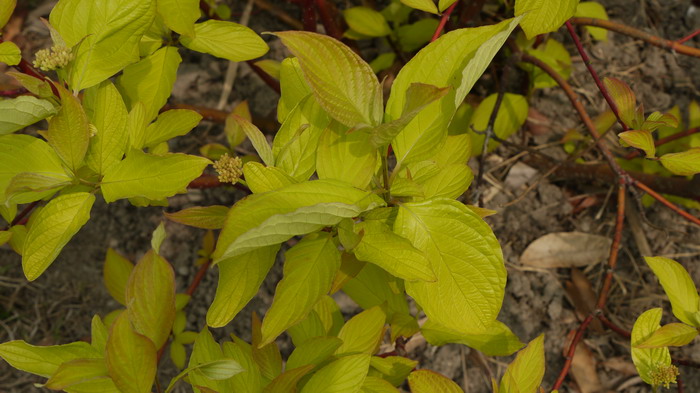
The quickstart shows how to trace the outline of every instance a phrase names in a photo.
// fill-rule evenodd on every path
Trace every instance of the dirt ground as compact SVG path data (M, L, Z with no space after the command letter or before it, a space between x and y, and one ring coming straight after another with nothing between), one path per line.
M89 337L90 320L95 313L103 316L120 306L110 297L102 284L102 266L106 250L109 246L135 261L150 248L150 233L163 221L168 235L161 252L175 267L178 288L183 291L197 271L194 261L204 232L164 220L163 207L136 208L123 201L108 205L98 200L93 209L89 223L73 239L46 273L30 284L22 274L19 257L6 247L0 247L0 343L18 338L39 345L61 344ZM564 361L562 354L569 332L578 326L577 316L564 288L572 273L569 269L533 269L520 264L520 255L531 242L548 233L573 231L612 236L615 214L613 201L605 199L613 185L543 180L519 202L505 207L539 176L524 166L502 165L519 151L501 146L487 161L490 181L485 184L486 208L497 210L498 214L487 219L501 242L509 274L505 300L499 319L508 325L525 343L544 332L547 361L544 388L550 388ZM614 76L629 82L647 111L666 110L677 103L684 111L692 99L700 100L700 60L680 56L612 32L608 43L593 43L590 51L594 67L604 76ZM580 387L570 381L561 392L650 392L637 376L629 357L629 341L607 330L587 333L576 370ZM641 257L640 245L628 227L624 233L620 257L606 315L619 326L629 330L637 316L651 307L665 307L664 323L674 321L663 292ZM436 370L458 382L467 393L490 392L490 375L501 376L510 358L488 358L459 344L435 348L417 339L409 344L409 355L420 362L420 367ZM612 19L670 39L677 39L700 27L700 7L691 12L691 0L601 0ZM700 230L657 204L644 210L644 217L654 225L637 224L653 254L672 257L684 264L700 284ZM188 51L170 102L216 107L229 63ZM538 90L531 98L531 105L549 120L547 132L534 137L537 144L559 141L567 130L579 126L579 120L563 93L557 88ZM242 99L248 99L255 118L274 118L277 95L242 63L226 110ZM220 338L232 333L249 340L250 312L264 313L272 300L274 288L282 273L279 260L257 295L233 323L213 333ZM568 37L560 32L553 36L565 44L574 59L574 71L570 80L593 116L606 108ZM232 204L243 195L232 189L196 190L171 198L167 212L197 205ZM216 289L216 269L208 273L187 309L189 331L204 328L204 316ZM37 2L37 7L29 14L20 32L25 55L47 44L47 35L37 18L48 14L51 2ZM203 144L224 141L221 126L203 122L196 130L174 142L172 150L194 152ZM33 385L43 379L15 371L2 361L0 365L0 393L45 391ZM258 32L284 30L290 28L265 12L255 10L249 26ZM680 367L687 392L700 392L700 370ZM672 356L700 362L700 342L672 352ZM606 268L600 263L582 269L595 291ZM279 42L266 35L272 49L266 58L281 59L286 55ZM337 300L348 316L360 310L342 293ZM166 356L161 368L161 380L174 375L175 370ZM575 209L573 202L584 196L598 202L584 209ZM272 2L296 16L298 11L295 5L277 0ZM292 349L285 337L279 340L284 355ZM696 38L687 44L699 46L700 39ZM593 389L596 379L601 387ZM526 176L522 182L515 175Z

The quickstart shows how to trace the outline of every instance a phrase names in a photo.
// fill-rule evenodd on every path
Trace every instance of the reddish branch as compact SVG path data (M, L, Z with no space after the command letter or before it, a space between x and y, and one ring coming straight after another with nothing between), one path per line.
M655 141L655 146L658 147L671 142L691 135L700 132L700 128L693 128L673 134ZM636 150L630 153L623 157L628 160L635 158L641 155L641 152L638 150Z
M302 11L302 15L303 29L306 31L315 32L317 31L316 26L316 13L314 7L314 0L303 0L303 3L301 3Z
M677 42L680 44L682 44L688 41L696 36L700 34L700 29L698 29L690 34L676 41Z
M452 5L448 7L441 17L439 24L434 34L431 39L431 42L437 40L442 33L447 22L450 16L456 7L459 1L455 1Z
M194 277L192 281L185 292L187 295L192 296L200 284L203 278L211 265L211 259L207 259L207 261L201 265Z
M51 88L54 95L58 97L60 96L59 93L52 80L47 77L38 71L27 61L23 58L21 58L20 63L14 67L19 71L25 74L33 77L43 81L47 81ZM0 43L6 42L1 36L0 38Z
M684 45L678 41L673 41L658 37L629 26L601 19L589 18L581 18L577 17L569 20L572 24L585 25L599 27L636 38L658 47L671 50L681 54L696 57L700 57L700 49Z
M325 0L315 0L316 7L327 34L334 38L338 40L342 40L343 33L339 25L335 19L335 6Z

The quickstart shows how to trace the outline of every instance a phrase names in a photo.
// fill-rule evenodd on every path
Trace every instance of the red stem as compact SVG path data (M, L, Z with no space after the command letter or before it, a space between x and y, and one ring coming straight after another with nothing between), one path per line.
M20 63L14 66L16 69L25 74L31 76L40 80L48 82L51 88L53 93L56 97L60 97L60 95L52 80L47 77L38 71L27 61L23 58L21 58ZM0 43L6 42L0 35Z
M203 278L211 265L211 259L207 259L205 263L201 265L194 277L192 281L185 292L187 295L192 296L200 284Z
M700 218L696 217L685 211L684 211L668 200L644 184L636 180L632 180L631 184L648 194L660 202L680 215L686 219L700 226Z
M256 74L273 90L278 94L281 94L281 89L279 81L273 78L259 67L258 67L253 60L249 60L246 62Z
M576 349L577 344L582 340L586 330L588 326L592 321L594 317L591 313L584 320L579 327L574 337L571 342L568 350L566 354L566 359L563 368L553 386L552 391L560 388L570 369L572 364Z
M700 34L700 29L698 29L690 34L676 41L677 42L680 44L682 44L688 41L696 36Z
M620 327L615 324L602 314L598 314L597 317L604 325L612 330L621 336L626 338L630 338L631 336L631 332L624 329Z
M15 98L22 95L26 94L28 91L24 88L19 88L17 89L0 91L0 97Z
M439 38L449 18L453 11L456 7L460 0L458 0L445 10L445 11L442 15L439 23L434 34L431 39L431 42L433 42Z
M316 13L314 7L314 0L304 0L302 4L302 19L305 32L306 31L317 32L316 23Z
M321 20L325 28L327 34L334 38L338 40L342 40L342 32L340 28L334 19L333 15L328 4L325 0L315 0L316 6Z
M655 146L657 147L676 140L681 139L687 136L700 132L700 128L693 128L673 134L655 141ZM640 150L635 150L624 156L624 159L629 160L637 157L641 155Z

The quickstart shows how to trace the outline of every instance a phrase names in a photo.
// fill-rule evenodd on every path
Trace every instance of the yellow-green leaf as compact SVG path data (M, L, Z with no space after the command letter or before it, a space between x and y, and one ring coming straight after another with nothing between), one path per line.
M409 310L404 291L403 280L396 278L374 264L366 264L358 274L347 282L342 289L347 294L364 309L369 309L375 306L387 304L387 316L394 317L399 314L408 315Z
M192 50L213 55L225 59L236 62L250 60L260 57L266 53L269 49L267 45L254 31L247 27L236 23L224 21L213 20L209 20L205 22L194 25L195 34L194 39L186 36L181 38L181 43L186 47Z
M386 314L381 306L375 306L358 314L345 323L338 334L338 338L343 339L343 343L336 351L337 355L356 353L374 354L378 348L384 332L384 327L386 319Z
M100 354L104 354L105 349L108 336L108 332L107 328L102 320L99 315L95 314L91 322L91 346L97 350Z
M261 322L256 313L252 314L251 334L252 338L251 342L253 359L260 369L262 376L268 380L272 380L281 374L283 368L281 355L277 344L273 341L267 344L262 343L262 329Z
M609 19L605 8L599 3L595 1L585 1L579 3L576 9L575 14L576 17L586 17L607 20ZM599 41L607 41L607 30L599 27L589 26L585 26L593 38Z
M644 151L647 158L652 158L655 156L656 150L653 138L650 131L644 130L632 130L619 133L618 135L623 146L627 145Z
M64 390L77 388L79 384L100 379L109 379L107 367L104 359L77 359L61 364L45 385L46 388L54 390ZM115 386L112 391L117 391Z
M214 362L225 358L221 346L216 342L207 328L204 328L197 336L193 347L188 366L189 371L189 382L194 386L199 386L211 389L217 392L225 392L232 391L232 385L230 380L218 380L209 377L198 368L201 366L205 366Z
M22 58L21 55L21 51L17 45L9 41L4 42L0 43L0 62L4 63L9 66L13 66L19 64ZM1 3L0 7L2 7ZM1 9L0 13L2 13Z
M49 120L47 139L49 143L60 157L73 172L77 171L81 167L88 149L90 138L90 134L87 117L79 100L64 88L60 85L56 85L60 93L61 99L61 107L56 115Z
M637 348L656 348L672 346L682 346L688 344L693 341L698 334L698 329L681 323L672 323L663 326L657 330L647 339L636 345Z
M316 159L316 168L319 179L335 179L343 181L362 190L368 186L375 172L377 165L377 150L369 142L370 136L365 129L357 130L351 130L337 122L333 121L321 134Z
M224 356L231 358L237 361L244 370L230 379L231 384L234 392L249 393L258 393L262 390L263 380L259 369L252 356L252 349L249 344L235 337L233 342L225 342L223 345L223 352Z
M276 34L287 48L298 58L306 80L311 87L318 102L330 115L341 123L349 127L360 125L377 125L381 122L382 114L382 93L376 76L367 63L349 48L333 38L315 33L298 31L289 31Z
M555 31L564 24L564 22L573 16L576 10L579 0L515 0L515 16L523 15L523 20L519 23L529 39L533 38L537 35Z
M281 63L278 61L270 59L263 59L265 60L260 60L253 63L267 74L276 80L280 80Z
M297 383L314 368L314 365L308 365L297 368L291 368L288 365L286 371L279 375L268 384L263 391L263 393L297 393Z
M12 99L8 99L0 101L0 112L4 113L0 121L0 135L9 134L35 123L56 113L54 106L48 101L30 96L22 96Z
M249 161L244 165L243 170L244 176L247 184L253 193L261 193L276 190L295 183L296 181L279 168L266 166L257 162Z
M188 184L200 175L205 167L211 163L208 159L200 157L178 153L171 153L160 156L143 153L133 149L125 159L112 167L105 174L102 181L101 188L105 201L110 202L120 199L135 197L142 197L155 200L163 199L184 191Z
M177 136L185 135L200 123L202 116L194 111L185 109L176 109L166 111L160 114L154 123L151 124L147 127L143 147L153 147L159 144L167 141Z
M86 358L92 358L96 359L101 358L101 354L88 343L79 341L64 345L46 346L34 346L19 340L0 343L0 356L14 368L27 372L48 378L55 373L61 364L77 359Z
M294 350L287 360L286 367L290 369L298 368L309 365L316 366L320 364L330 357L342 345L343 341L337 337L320 336L312 338L296 346Z
M391 30L384 16L379 12L371 8L362 6L348 8L342 12L348 25L352 30L366 36L373 37L382 37L391 33Z
M559 41L550 38L536 48L532 47L535 41L533 40L525 44L524 51L547 64L557 73L566 80L570 77L572 70L572 63L571 56L566 48ZM540 68L528 63L520 63L519 66L530 74L531 84L534 88L545 88L558 86L558 83L549 75Z
M228 117L238 124L252 144L262 161L268 166L274 166L275 162L271 147L263 133L251 122L242 117L235 115Z
M195 34L194 26L200 16L199 1L195 0L156 0L158 14L163 18L163 22L172 30L182 35L194 38Z
M499 393L507 393L536 392L540 385L545 371L544 335L540 335L529 343L527 347L520 351L513 362L508 367L500 383Z
M303 99L312 93L311 89L304 78L299 61L296 57L288 57L281 62L280 67L280 78L281 94L277 110L277 117L279 123L284 123L291 110L297 106Z
M134 267L133 263L126 258L119 254L110 247L107 251L103 272L103 278L106 289L114 299L122 305L126 305L126 289L129 278Z
M95 200L94 194L80 192L71 194L62 195L53 199L42 209L31 216L28 225L28 231L24 243L22 254L22 264L24 273L28 280L32 281L39 277L56 258L62 249L68 242L90 218L90 211Z
M321 232L317 235L312 235L304 239L285 253L284 276L277 286L272 304L266 314L261 328L262 332L261 345L267 345L288 328L304 319L321 297L329 291L334 277L340 265L340 254L330 234Z
M0 231L0 246L3 245L9 241L10 241L11 237L12 237L13 233L8 231Z
M300 393L355 393L359 392L366 377L370 363L370 355L366 354L355 354L342 357L328 364L315 373L303 387Z
M402 3L412 8L413 8L431 13L438 14L438 10L433 0L401 0L401 4Z
M136 331L150 339L157 348L161 348L168 339L175 317L175 284L174 271L169 263L151 249L135 266L128 281L125 298L129 317Z
M659 280L671 303L674 315L680 320L688 324L696 327L700 327L700 319L697 312L700 311L700 298L695 284L686 270L680 263L665 257L645 257L645 260Z
M390 383L386 380L378 377L372 376L367 376L362 386L361 393L399 393L401 392Z
M372 368L378 371L382 374L383 378L390 382L393 386L398 386L402 384L406 378L411 372L417 366L418 362L401 356L387 356L385 357L373 356L370 363Z
M91 137L86 159L87 166L99 174L103 174L110 168L121 160L127 146L129 132L127 127L128 113L121 96L115 86L108 80L99 85L89 89L85 92L84 104L90 121L95 127L97 131L95 135Z
M435 282L416 281L406 283L407 292L420 304L428 317L450 329L463 332L467 329L472 332L481 331L491 326L500 309L504 293L506 274L500 246L491 229L479 216L461 203L453 200L439 198L417 203L408 203L401 205L394 226L394 232L410 240L414 247L424 252L430 262L437 278ZM442 299L452 299L448 303Z
M660 157L660 160L663 166L670 171L675 174L683 176L691 176L700 172L700 147L695 147L683 152L666 154Z
M158 50L140 61L125 68L123 74L117 79L117 86L120 90L129 109L133 109L136 102L141 102L145 107L145 121L149 122L156 117L170 95L176 78L177 70L182 60L176 47L167 46Z
M224 225L229 208L225 206L217 205L213 205L211 206L197 206L185 209L172 213L164 212L165 216L172 221L177 222L181 224L204 229L221 229Z
M157 363L155 346L148 338L137 333L133 330L126 313L122 313L112 325L106 347L105 357L110 376L116 385L122 393L150 393L155 376Z
M431 345L438 346L450 343L456 343L465 345L478 350L489 356L508 356L520 349L525 345L519 339L506 325L501 322L496 320L489 328L482 332L470 334L468 333L461 333L444 327L429 319L425 322L421 328L422 334Z
M637 115L636 95L634 93L626 83L616 78L604 78L604 84L617 108L619 116L624 123L630 127L634 127L636 121Z
M40 199L47 194L49 195L70 184L70 179L62 174L50 174L46 175L37 173L19 173L12 179L5 190L6 203L15 204L20 204L32 202Z
M668 347L658 348L637 348L638 345L647 340L660 328L659 324L661 320L663 312L662 308L655 308L642 313L637 319L633 327L631 334L631 343L632 347L631 352L633 362L641 378L647 383L653 385L658 385L658 381L653 378L653 374L659 369L671 366L671 359Z
M0 0L0 29L2 29L7 23L12 15L16 5L16 0Z
M458 0L439 0L438 7L439 11L441 12L445 11L448 7L455 3Z
M503 97L493 128L495 135L502 139L506 139L519 130L525 122L527 118L529 106L525 97L517 94L506 93ZM484 141L486 135L478 134L472 130L476 130L481 132L486 130L491 115L497 100L497 94L492 94L482 101L472 115L469 130L469 135L471 135L472 156L476 156L481 155ZM487 151L493 151L500 143L491 138Z
M413 371L408 377L408 382L412 393L463 393L462 389L454 382L443 375L431 370L424 369Z

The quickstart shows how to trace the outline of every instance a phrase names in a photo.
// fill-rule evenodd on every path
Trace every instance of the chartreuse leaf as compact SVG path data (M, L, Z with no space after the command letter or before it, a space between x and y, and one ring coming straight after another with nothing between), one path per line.
M229 208L225 206L217 205L210 206L198 206L187 208L177 212L172 213L164 212L165 216L172 221L177 222L181 224L204 229L221 229L224 225Z
M369 64L373 71L373 72L378 73L387 69L391 67L394 63L396 59L396 54L393 52L387 52L379 55L372 60Z
M194 26L200 15L199 2L196 0L156 0L157 10L158 14L163 18L163 21L167 27L181 35L194 38L195 34Z
M260 248L239 256L222 261L219 265L219 279L215 297L207 313L207 325L214 327L222 327L232 320L236 315L258 291L260 285L274 262L279 246L269 246Z
M431 264L437 278L435 282L416 281L406 283L407 293L413 297L424 310L428 317L450 329L464 332L469 329L473 332L482 331L492 325L500 308L504 294L506 275L500 246L491 229L479 216L461 203L453 200L439 198L417 203L408 203L401 205L394 225L394 232L410 240L414 247L424 252ZM452 299L449 303L439 299Z
M421 19L414 23L401 25L395 30L397 36L400 49L406 52L412 52L422 47L429 42L437 29L439 22L437 19L431 18L424 18L426 19ZM404 11L407 8L403 7Z
M576 9L575 14L576 17L586 17L607 20L609 19L605 8L599 3L595 1L585 1L579 3ZM593 38L599 41L607 41L607 30L599 27L589 26L585 26Z
M214 256L215 264L239 254L244 250L251 250L255 248L282 242L294 235L310 233L328 225L336 225L343 217L354 217L360 212L385 204L382 199L370 192L359 190L339 181L331 180L318 180L293 184L270 192L252 195L240 201L231 209L225 226L219 238Z
M100 354L104 354L108 337L108 332L107 328L102 320L99 315L95 314L91 322L91 343L92 347L96 349Z
M672 323L663 326L657 330L648 338L635 346L638 348L658 348L672 346L682 346L688 344L693 341L698 334L698 330L696 328L680 323Z
M660 160L663 166L670 171L675 174L683 176L691 176L700 172L700 147L695 147L683 152L666 154L660 157Z
M241 367L239 363L232 359L223 358L189 367L173 378L165 391L167 393L171 392L177 382L188 374L194 372L195 370L210 380L218 381L228 379L244 371ZM203 387L195 388L195 391L204 391Z
M10 18L15 8L16 4L16 0L0 0L0 30L6 25Z
M141 149L145 143L147 122L148 124L150 120L146 118L146 108L142 101L134 104L129 113L127 124L128 124L129 134L129 146L135 149Z
M128 281L125 298L129 317L136 331L150 339L157 348L161 348L168 339L175 317L175 291L174 272L171 265L151 249L135 266Z
M21 173L12 178L5 191L6 195L6 203L20 204L32 202L41 199L45 192L51 194L71 183L66 177L60 176L45 175L36 173Z
M6 231L0 231L0 245L4 245L5 244L10 240L12 236L12 232Z
M185 36L181 37L181 43L186 47L192 50L213 55L217 57L236 62L250 60L260 57L266 53L269 49L267 45L254 31L247 27L236 23L217 20L209 20L195 25L194 26L195 36L192 38Z
M420 83L412 83L406 92L406 99L401 117L395 120L371 129L371 142L376 146L381 146L389 144L425 107L446 95L449 91L449 88L440 88L431 85Z
M103 272L103 279L106 289L114 299L122 305L126 305L126 291L128 280L134 268L133 263L115 251L111 247L107 251Z
M455 3L458 0L439 0L438 7L439 11L441 12L445 11L448 7Z
M522 46L525 52L539 59L548 65L562 77L566 80L570 77L572 70L571 61L571 56L566 48L559 41L552 39L548 39L542 44L534 48L535 40L529 42L521 43L520 37L524 40L524 36L519 34L516 40L520 46ZM558 86L557 82L550 76L540 68L528 63L520 63L519 66L530 74L531 84L534 88L544 88Z
M670 353L668 347L656 348L638 348L637 346L650 338L659 328L659 324L661 320L663 312L662 308L654 308L642 313L637 319L633 327L631 334L631 343L632 347L631 352L633 362L641 378L647 383L653 386L657 386L666 381L659 381L655 376L659 371L672 367ZM675 382L675 376L672 381Z
M412 8L428 12L435 14L438 14L438 10L433 0L401 0L401 4L402 3Z
M114 85L110 81L106 81L86 91L84 101L90 122L95 126L97 132L90 140L86 161L88 167L99 174L103 174L110 168L121 160L125 152L128 142L128 130L127 126L128 112L120 94Z
M247 343L239 339L234 337L235 342L225 342L223 345L223 355L232 359L239 363L243 370L241 373L237 374L230 379L231 384L234 392L249 393L260 393L263 383L261 374L259 368L253 359L251 346Z
M305 79L299 61L296 57L290 57L283 60L280 66L280 80L281 94L278 105L277 112L277 118L279 123L284 123L292 109L306 97L312 93L311 89Z
M343 344L343 341L337 337L320 336L309 339L297 346L288 358L286 365L287 369L293 369L309 365L317 366L333 355L338 348Z
M315 373L303 387L300 393L315 393L319 392L330 393L355 393L359 392L366 377L370 363L370 355L366 354L354 354L339 358L325 366Z
M412 280L435 281L436 277L428 260L423 252L417 249L406 239L396 234L385 223L375 220L371 220L357 224L355 230L362 236L360 241L352 251L359 260L375 264L395 276L405 280Z
M408 382L412 393L463 393L463 391L456 383L444 376L436 372L425 369L413 371L408 377Z
M372 368L382 374L382 377L388 381L394 386L398 386L402 384L413 369L417 366L418 362L401 356L389 356L385 357L373 356L370 363Z
M472 334L459 332L443 327L429 319L425 322L421 328L422 334L431 345L440 346L449 343L456 343L463 344L480 351L489 356L508 356L520 349L525 345L512 332L506 325L499 321L494 321L490 327L482 332Z
M61 107L56 115L52 117L49 121L47 137L49 143L60 157L73 172L80 168L87 152L90 138L90 134L87 117L79 100L64 88L60 85L56 85L61 97Z
M4 114L0 121L0 135L9 134L28 126L55 114L56 110L52 104L48 101L30 96L20 96L20 97L0 101L0 112Z
M259 163L253 161L249 161L244 165L243 170L244 176L247 184L253 193L261 193L276 190L297 182L278 167L267 167Z
M637 112L636 97L634 93L627 84L620 80L615 78L604 78L604 84L617 108L620 119L627 125L633 128L637 117Z
M274 166L275 162L272 150L264 134L251 122L240 116L234 114L229 117L238 124L252 144L259 156L267 166Z
M254 64L274 79L280 80L281 62L276 60L268 59L264 59L255 62Z
M383 100L380 86L376 76L366 62L358 55L342 43L330 37L310 32L294 31L275 33L281 39L283 43L299 60L305 78L311 87L318 102L331 116L346 126L351 127L362 124L369 125L378 125L381 121Z
M337 122L333 121L321 134L316 159L316 168L319 179L335 179L343 181L362 190L368 186L375 172L377 165L377 149L369 143L370 136L365 129L351 130Z
M311 365L307 365L297 368L293 368L287 367L286 371L279 375L268 384L263 391L263 393L297 393L297 383L316 366Z
M392 145L399 167L409 163L425 160L432 156L435 150L443 144L447 133L447 127L457 108L462 102L471 88L481 75L517 24L520 18L516 18L504 21L496 25L455 30L444 35L424 48L404 66L394 82L386 110L385 121L389 122L400 118L404 113L408 88L416 82L441 87L451 86L452 90L444 97L428 105L394 138ZM439 58L447 61L434 61Z
M270 381L282 373L282 360L280 352L275 342L264 344L262 341L261 321L255 312L252 316L251 332L252 338L251 342L253 359L260 369L262 377Z
M145 120L149 122L156 117L159 111L167 101L171 93L176 77L178 67L182 60L176 47L167 46L158 50L140 61L125 68L123 74L117 79L117 84L128 107L132 109L137 102L142 102L146 109Z
M523 18L520 24L528 39L534 38L537 35L555 31L564 24L564 22L573 16L576 10L579 0L517 0L515 3L515 16L523 15Z
M408 314L409 310L404 293L403 281L394 277L374 264L366 264L359 273L348 281L343 287L343 291L347 294L364 309L368 309L386 303L387 305L387 314L390 318L394 314Z
M55 373L61 364L77 359L92 358L96 359L101 358L101 354L88 343L80 341L64 345L46 346L34 346L19 340L0 343L0 356L14 368L27 372L48 378Z
M494 134L502 139L506 139L516 132L524 124L527 117L529 108L526 97L517 94L505 93L493 127ZM489 119L496 103L498 94L492 94L481 102L473 114L471 118L469 129L472 130L483 131L487 128ZM471 130L468 134L471 135L472 156L477 156L481 154L485 135L481 135ZM489 142L488 152L494 150L500 143L492 139Z
M61 0L53 9L50 16L50 23L60 34L69 48L79 44L69 72L69 84L74 91L88 88L105 80L139 59L138 45L145 32L153 22L156 12L155 0L121 0L106 2L97 2L89 0Z
M19 64L22 58L21 55L21 51L14 42L6 41L1 43L0 44L0 62L4 63L9 66L13 66Z
M209 364L212 362L224 359L224 355L221 346L215 341L207 328L204 328L198 335L195 341L188 365L188 369L192 369L189 373L189 382L194 386L199 386L208 388L218 392L227 392L232 391L231 380L220 380L209 377L196 366Z
M191 181L200 175L205 167L212 162L207 159L200 157L178 153L170 153L159 156L144 153L137 150L132 150L125 159L112 167L106 172L102 180L101 189L106 202L112 202L119 199L135 197L144 197L150 199L157 200L172 196L184 190Z
M641 129L643 130L634 130L622 132L618 134L622 146L630 146L644 151L647 158L652 158L655 156L656 150L653 137L650 131Z
M200 114L194 111L185 109L176 109L166 111L160 114L154 123L151 124L146 128L145 139L143 146L150 148L167 141L177 136L184 135L198 125L202 118Z
M334 241L330 234L323 232L318 234L310 235L294 246L285 253L284 276L277 286L272 304L266 314L261 328L262 332L261 345L267 345L288 328L304 319L321 297L329 291L334 277L340 266L340 254Z
M43 176L52 178L59 182L69 181L70 177L66 174L60 159L49 145L40 139L26 135L17 135L13 134L0 136L0 204L4 204L6 199L6 189L14 178L19 175L23 177L28 173L39 174ZM38 200L53 194L55 190L28 192L32 200ZM13 198L18 199L19 195L15 194Z
M362 6L349 8L343 11L343 15L349 27L355 32L368 37L382 37L391 33L391 29L383 15L379 12L371 8Z
M153 343L148 338L137 333L132 328L126 312L122 313L116 320L112 326L106 346L105 357L109 374L121 393L150 393L156 373L157 361L157 350Z
M527 347L518 353L515 360L508 366L500 384L499 393L508 393L535 392L541 384L545 369L544 335L540 335L529 343Z
M696 327L700 327L700 297L693 281L688 273L680 263L665 257L645 257L645 260L659 280L671 303L672 307L673 313L677 318L685 323Z
M90 218L90 211L95 200L94 194L79 192L59 196L50 201L44 208L31 216L28 225L28 231L24 243L22 254L22 265L24 273L29 281L33 281L41 275L56 258L62 249L68 242Z
M369 375L365 379L360 392L365 393L400 393L398 389L394 387L391 383L381 378Z
M77 359L61 364L45 385L46 388L54 390L62 390L78 388L81 383L90 382L100 379L104 379L107 383L112 385L110 391L114 392L118 391L109 377L107 367L104 359Z
M344 342L336 351L336 355L340 355L360 352L367 354L372 354L376 352L383 335L386 318L386 314L381 306L375 306L356 315L344 324L337 336Z

